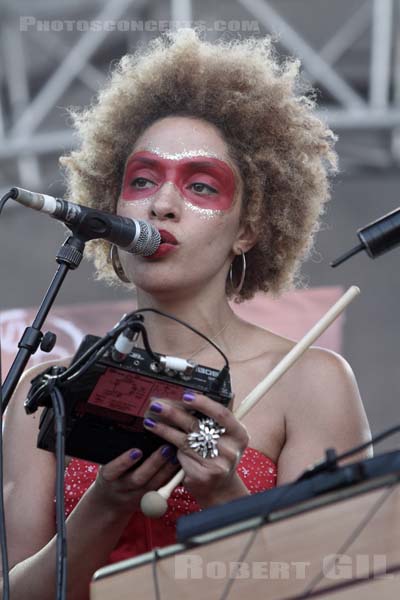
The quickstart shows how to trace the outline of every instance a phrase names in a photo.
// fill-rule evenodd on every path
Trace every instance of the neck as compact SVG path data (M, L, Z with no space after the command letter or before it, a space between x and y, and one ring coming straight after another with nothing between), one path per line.
M161 298L148 294L142 290L138 290L138 308L153 308L164 312L186 322L214 341L226 350L226 334L231 324L236 318L225 296L216 298L207 298L201 294L189 298L177 297ZM198 352L200 348L211 348L202 338L176 322L160 315L149 312L145 314L145 323L151 345L156 352L188 358L193 354Z

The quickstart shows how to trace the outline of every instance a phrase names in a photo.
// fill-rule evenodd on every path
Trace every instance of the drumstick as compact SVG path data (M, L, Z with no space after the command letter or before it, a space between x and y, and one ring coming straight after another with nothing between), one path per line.
M239 420L243 418L271 388L275 384L315 341L359 294L361 290L356 286L351 286L343 295L311 329L304 336L248 395L241 403L234 413ZM141 504L141 509L144 514L150 517L155 518L161 517L167 511L167 501L170 495L175 488L184 478L184 472L182 468L169 482L157 491L148 492L142 497Z

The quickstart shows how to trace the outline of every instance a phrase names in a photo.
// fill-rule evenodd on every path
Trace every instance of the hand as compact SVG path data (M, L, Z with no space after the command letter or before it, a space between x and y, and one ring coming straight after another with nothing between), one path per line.
M145 416L144 426L178 448L177 457L185 472L183 484L196 498L200 505L204 507L248 494L247 489L236 472L237 465L243 453L249 442L249 437L246 429L236 418L229 409L203 395L187 391L182 398L182 403L162 398L153 399ZM219 456L212 458L204 458L188 446L187 434L194 431L198 431L198 419L191 413L195 410L214 419L220 426L225 428L225 432L218 440L218 446Z
M119 511L126 510L130 513L138 510L142 496L148 491L155 490L164 485L169 481L179 468L174 449L171 445L164 445L151 454L140 466L132 471L132 467L142 458L142 452L138 449L130 449L115 459L99 468L93 491L98 499L110 508L115 508Z

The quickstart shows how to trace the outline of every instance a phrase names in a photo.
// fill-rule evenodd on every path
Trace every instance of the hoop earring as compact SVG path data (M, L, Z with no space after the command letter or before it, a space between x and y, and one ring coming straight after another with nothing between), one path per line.
M229 275L232 292L237 296L239 295L243 287L244 282L246 273L246 261L245 254L242 249L240 249L241 253L242 263L242 267L241 276L238 285L235 287L233 283L233 262L235 261L232 261L229 271Z
M114 271L118 278L124 283L132 283L127 277L120 262L120 261L116 245L112 243L110 250L110 261L112 265Z

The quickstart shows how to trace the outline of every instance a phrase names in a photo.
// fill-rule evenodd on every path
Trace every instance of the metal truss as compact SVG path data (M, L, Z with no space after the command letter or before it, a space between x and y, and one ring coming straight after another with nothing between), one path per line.
M341 151L350 167L363 165L384 168L400 164L400 35L399 22L400 0L360 0L356 11L342 22L319 49L282 14L279 0L234 0L242 8L244 18L250 15L256 19L264 31L278 35L280 44L291 54L300 57L308 77L330 102L321 106L321 116L343 137ZM68 37L69 45L64 36L55 32L23 31L16 24L16 7L23 7L27 15L32 14L33 5L9 1L2 9L0 57L0 169L16 165L16 175L21 186L39 189L42 182L42 161L51 156L57 156L75 145L71 131L48 125L54 121L54 109L69 104L67 95L73 84L75 90L81 88L80 98L89 98L103 83L108 66L103 69L93 64L93 56L115 33L104 28L97 32L85 31ZM148 19L165 7L165 3L128 0L94 0L82 4L74 1L52 3L43 0L34 3L35 10L49 13L51 3L59 13L64 7L68 17L74 9L79 14L79 6L98 11L90 19L100 23L126 18L135 18L145 10ZM362 36L370 36L370 54L365 56L367 72L362 89L341 71L342 60L357 44ZM47 60L58 64L32 97L32 77L27 65L27 58L34 52L47 54ZM194 0L171 0L168 6L170 21L192 21ZM221 3L221 10L228 14L231 3ZM323 23L323 14L314 16L316 24ZM202 3L198 0L197 12L201 11ZM105 56L104 63L108 65L111 57ZM306 11L308 0L301 0ZM130 43L136 34L129 32ZM369 135L367 145L364 136Z
M340 132L349 132L344 138L342 153L347 155L348 165L362 165L382 168L397 165L400 161L400 33L398 13L400 6L400 0L364 0L353 15L344 22L322 48L317 49L278 12L279 2L272 2L264 0L237 0L248 12L258 19L269 32L279 35L279 40L283 47L302 60L303 67L312 82L326 90L334 101L333 105L322 106L320 113L333 129ZM366 93L361 93L334 67L338 62L358 41L370 29L369 79L366 86ZM367 149L361 132L372 132L376 134L372 145Z
M75 145L71 130L40 131L39 127L58 103L63 104L62 97L74 80L78 78L86 88L97 91L106 75L89 63L91 58L111 33L105 26L95 32L91 30L82 33L75 44L69 49L60 35L56 35L50 30L41 34L40 30L31 35L32 51L36 50L35 45L41 45L57 59L61 59L60 63L34 98L30 100L28 89L29 75L26 64L26 55L22 50L23 38L22 33L29 35L29 30L21 32L21 20L19 20L20 30L16 30L15 20L6 18L13 12L9 9L1 27L3 73L10 106L11 125L6 132L4 110L0 100L0 162L9 159L17 159L20 184L36 188L40 182L39 156L52 153L59 154ZM108 0L101 3L101 10L92 17L91 21L103 24L107 22L116 22L125 15L127 10L141 4L132 0ZM67 4L61 4L61 8L67 10ZM45 3L44 9L49 11L49 5ZM26 15L32 14L28 6Z

